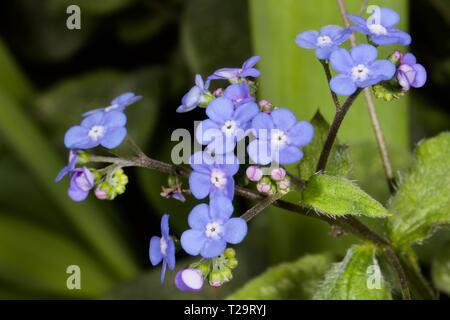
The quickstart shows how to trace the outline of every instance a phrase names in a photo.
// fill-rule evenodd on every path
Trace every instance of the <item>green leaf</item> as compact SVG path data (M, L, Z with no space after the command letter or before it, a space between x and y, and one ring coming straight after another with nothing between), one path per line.
M209 74L220 67L239 67L250 55L250 48L249 29L247 13L247 2L240 0L189 0L181 24L181 38L184 54L193 73ZM217 40L220 35L220 41Z
M1 212L0 217L0 279L20 288L21 287L58 297L97 298L115 283L97 262L75 243L54 232L5 216ZM69 265L78 265L81 270L81 290L68 290L66 282L69 275L66 271Z
M314 137L311 143L302 149L304 156L298 166L300 175L304 179L306 180L316 172L316 168L321 152L329 131L330 126L318 109L311 122L314 128ZM337 176L346 176L349 174L351 167L351 163L347 145L339 144L337 140L331 151L326 169L326 174Z
M284 263L274 267L270 268L265 272L249 282L243 287L231 295L226 298L229 299L271 300L280 299L310 299L317 286L319 280L330 266L332 260L330 256L326 255L309 255L303 257L292 263Z
M444 250L439 257L438 257L432 262L431 273L433 282L435 287L439 290L450 296L450 252L448 243Z
M444 133L436 137L421 142L416 149L416 158L415 165L402 177L400 186L396 194L390 202L389 209L393 214L388 223L390 237L396 246L400 248L405 248L415 243L423 241L430 236L436 228L450 223L450 160L448 155L450 154L450 133Z
M91 202L75 203L68 198L64 184L56 184L53 180L58 171L62 168L64 163L58 159L63 157L58 155L52 147L28 114L24 113L20 107L7 95L0 90L0 131L10 147L15 153L18 159L22 162L43 188L54 200L67 220L71 222L75 230L90 244L101 259L120 277L130 277L136 272L136 267L127 250L122 238L113 225L108 215L113 213L99 211L97 206Z
M388 286L384 280L377 260L375 255L376 251L372 245L358 245L350 248L342 262L333 265L330 270L326 273L325 278L313 298L319 300L391 300L391 294Z
M318 174L312 176L302 194L302 204L303 204L320 213L334 216L353 215L361 215L375 218L386 217L390 214L380 203L371 197L351 181L345 178Z

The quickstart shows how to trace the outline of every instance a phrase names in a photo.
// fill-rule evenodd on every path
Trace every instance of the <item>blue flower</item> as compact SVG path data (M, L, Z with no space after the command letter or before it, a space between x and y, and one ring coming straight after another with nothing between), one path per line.
M60 171L55 179L55 182L59 182L68 174L74 170L76 165L78 161L78 152L75 150L70 150L69 155L69 160L67 166L66 166Z
M225 196L232 200L234 196L234 189L235 185L233 177L239 170L239 160L232 154L212 156L206 152L199 151L193 154L190 159L190 164L193 170L189 177L189 181L190 189L194 197L201 200L209 195L212 198L220 196Z
M294 114L290 111L286 109L276 109L269 114L265 113L260 113L253 119L252 124L253 132L256 138L248 145L248 153L252 161L259 164L264 165L271 163L287 164L297 162L301 160L304 154L298 148L305 146L311 142L314 132L312 125L305 121L298 122Z
M260 76L260 72L254 67L259 60L260 60L260 56L254 56L245 61L241 68L223 68L216 71L210 76L207 78L210 80L236 80L240 78L252 77L255 78Z
M125 111L126 107L136 102L142 98L142 96L138 96L131 92L127 92L112 100L110 106L104 108L100 108L89 111L83 114L82 116L85 117L92 115L99 112L102 113L106 113L112 111L121 111L121 112Z
M178 289L182 291L189 291L198 292L202 289L204 282L204 277L202 273L199 269L191 268L187 268L189 269L184 269L179 271L176 275L175 280L175 284Z
M207 150L219 154L223 154L231 152L235 147L237 142L244 138L251 121L259 112L259 108L257 104L252 102L240 106L235 109L233 101L225 97L219 97L212 101L205 111L209 119L202 121L196 131L196 137L198 142L203 145L208 145Z
M189 92L184 95L182 99L182 104L177 108L176 112L181 113L187 112L193 110L198 106L208 102L207 96L209 93L208 88L209 90L210 80L204 82L201 76L197 74L195 77L195 86L191 88Z
M296 41L297 45L303 48L308 49L316 49L316 58L323 60L328 60L332 52L339 48L340 45L344 42L350 37L352 33L350 29L344 29L338 26L333 25L329 25L324 27L319 31L312 30L303 32L297 36Z
M250 91L249 84L248 86L247 82L243 81L243 82L235 84L233 84L227 87L224 92L224 96L229 99L232 100L235 106L236 107L250 102L254 102L255 98L251 96Z
M380 8L379 11L375 10L370 18L366 20L361 17L348 14L347 17L357 25L349 27L354 31L360 32L369 36L372 42L378 45L385 45L398 44L408 46L411 42L411 36L407 33L395 28L395 26L400 22L400 17L398 13L388 8Z
M377 60L378 52L376 48L370 45L363 44L353 48L350 52L344 49L339 49L332 53L330 60L332 66L340 74L332 78L330 82L330 86L335 93L346 96L353 94L359 88L365 88L376 84L382 81L393 79L396 69L393 63L388 60Z
M175 245L174 240L170 237L169 232L169 214L164 214L161 220L161 237L153 236L150 241L149 252L149 258L153 266L157 266L162 260L161 284L164 280L167 266L172 271L175 267Z
M203 258L213 258L218 256L225 251L227 243L236 244L240 243L245 237L247 233L247 224L245 220L241 218L230 218L233 212L233 206L230 199L223 197L217 197L210 200L210 205L204 204L196 205L188 216L188 222L191 229L184 232L181 237L181 244L184 250L189 254L195 256L200 254Z
M78 202L82 201L86 199L88 195L90 190L94 187L95 180L95 176L90 170L85 167L81 167L83 168L78 168L71 170L70 175L71 173L70 183L69 187L68 192L69 197L74 201Z
M400 85L404 91L408 91L411 87L415 88L419 88L423 86L426 82L427 78L427 73L425 68L421 64L417 64L416 57L410 53L401 56L400 65L397 70L396 77Z
M68 130L65 136L65 146L70 149L88 149L96 147L100 145L106 148L111 149L115 148L121 144L126 136L127 132L125 126L127 119L124 113L119 111L112 111L108 112L97 112L83 119L80 125L74 126Z

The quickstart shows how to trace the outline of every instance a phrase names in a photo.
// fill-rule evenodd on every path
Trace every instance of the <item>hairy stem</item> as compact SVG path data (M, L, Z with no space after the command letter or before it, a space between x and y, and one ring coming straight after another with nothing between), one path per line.
M336 113L332 123L326 140L322 149L316 169L317 172L325 170L326 165L332 148L337 136L338 131L339 131L341 124L350 108L360 93L362 89L358 89L357 91L347 98L345 102L342 106Z
M375 135L384 171L388 186L392 195L396 191L395 183L395 178L392 167L387 147L378 117L376 110L375 105L372 94L369 88L364 89L365 100L367 105L372 125ZM341 16L344 23L345 27L351 26L347 17L347 11L344 0L337 0ZM350 41L353 48L357 45L356 37L353 33L350 39ZM367 3L363 2L361 9L364 9Z
M266 197L266 198L260 201L253 207L248 210L243 214L242 213L241 218L247 221L249 221L255 217L261 212L283 196L285 195L279 193L274 195Z

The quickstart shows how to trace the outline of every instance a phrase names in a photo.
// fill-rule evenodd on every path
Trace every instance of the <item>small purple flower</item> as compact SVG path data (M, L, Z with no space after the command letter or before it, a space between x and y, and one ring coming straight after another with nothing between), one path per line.
M164 214L161 220L161 237L153 236L150 241L149 252L149 257L151 262L153 266L155 266L162 262L161 283L163 283L167 266L172 271L175 267L175 244L173 240L169 234L169 214Z
M80 125L74 126L68 130L65 136L65 146L70 149L88 149L96 147L100 145L106 148L111 149L118 147L123 141L127 133L125 126L127 119L124 113L119 111L111 111L109 112L97 112L83 119Z
M125 111L126 107L136 102L142 98L142 96L135 95L135 94L131 92L127 92L112 100L110 106L104 108L100 108L89 111L83 114L82 116L85 117L92 115L99 112L102 113L106 113L112 111L118 111L122 112Z
M294 114L290 111L286 109L276 109L269 114L265 113L260 113L253 119L252 124L253 132L256 138L248 145L248 153L251 159L257 164L266 165L270 163L288 164L302 160L303 154L298 148L305 146L311 142L313 136L314 130L311 124L305 121L298 122Z
M194 197L201 200L209 195L211 199L219 196L224 196L233 199L234 195L234 189L235 185L233 177L239 170L239 160L232 154L211 156L208 153L199 151L193 154L190 159L190 164L193 170L189 177L189 181L190 189Z
M345 29L341 27L333 25L323 27L320 31L310 30L302 33L297 36L296 41L297 45L303 48L308 49L316 49L316 58L323 60L328 60L332 52L339 48L339 46L343 43L350 37L352 33L350 29Z
M218 256L225 251L227 243L236 244L240 243L245 237L247 233L247 224L245 220L241 218L231 218L233 211L233 206L230 199L223 197L217 197L210 200L210 205L204 204L196 205L188 216L188 222L191 229L184 232L181 237L181 244L184 250L189 254L195 256L200 254L203 258L213 258Z
M72 200L77 202L84 201L87 197L90 191L94 186L95 180L95 176L90 170L85 167L80 168L76 168L71 171L70 184L68 191L68 195Z
M347 17L357 25L349 27L354 31L360 32L369 36L372 42L378 45L385 45L398 44L406 46L410 45L411 41L411 36L407 33L395 28L395 26L400 22L400 17L398 13L388 8L382 8L374 10L372 16L367 21L361 17L348 14Z
M194 109L200 105L207 102L206 95L210 95L208 90L210 83L210 79L204 82L200 74L195 75L195 86L190 89L189 92L184 95L182 99L182 104L177 108L176 112L181 113L188 112Z
M250 95L250 89L248 84L245 81L240 83L229 85L224 92L224 96L233 101L233 102L236 108L237 107L243 105L250 102L254 102L255 98Z
M397 70L396 77L400 85L404 91L408 91L411 87L415 88L419 88L423 86L426 82L427 78L427 73L425 68L421 64L417 64L416 58L412 53L407 53L400 58L400 65Z
M346 96L353 94L359 88L365 88L376 84L382 81L393 79L396 69L394 64L388 60L377 60L378 52L374 46L363 44L355 47L349 52L344 49L339 49L332 53L330 60L332 66L340 74L332 78L330 82L330 86L335 93Z
M66 166L60 171L55 179L55 182L59 182L68 174L74 170L76 165L78 161L78 152L75 150L70 150L69 153L69 160L67 166Z
M252 102L242 105L235 109L233 101L225 97L221 97L213 100L207 108L206 113L210 118L201 122L196 131L196 137L198 142L203 145L207 145L208 151L218 154L225 154L234 150L237 142L244 138L248 129L252 119L258 114L259 108L257 104Z
M260 72L254 67L259 60L260 60L260 56L253 56L243 63L242 68L223 68L216 71L212 75L207 78L210 80L236 80L240 78L252 77L255 78L260 76Z
M204 278L202 272L198 269L194 269L190 268L179 271L176 275L175 280L175 284L178 289L182 291L189 291L198 292L203 288Z

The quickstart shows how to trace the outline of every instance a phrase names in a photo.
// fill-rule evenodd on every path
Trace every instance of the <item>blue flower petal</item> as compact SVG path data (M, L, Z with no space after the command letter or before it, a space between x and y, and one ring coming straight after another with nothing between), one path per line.
M217 221L224 222L228 220L231 216L233 212L233 205L230 199L226 197L222 197L218 196L219 197L215 197L210 200L209 211L211 217L213 221Z
M259 61L260 60L260 56L252 56L252 57L248 59L248 60L244 62L242 68L243 70L251 68L256 65Z
M189 159L189 163L194 171L195 171L209 175L210 174L211 166L214 162L214 160L209 157L207 157L206 153L205 153L201 151L196 151Z
M124 127L114 127L116 128L109 129L100 141L101 145L104 147L109 149L113 149L117 147L122 143L125 138L127 134L127 129Z
M226 248L226 241L223 239L218 239L216 240L210 240L206 241L206 242L200 253L202 257L207 258L213 258L218 256L224 252Z
M346 30L345 29L339 26L335 25L327 25L329 26L325 26L320 29L320 35L323 36L327 36L334 40L341 37L342 33Z
M398 13L391 9L387 8L381 8L379 14L380 21L383 26L387 28L389 28L393 27L400 22L400 16ZM377 16L377 12L373 12L373 17Z
M357 89L357 87L353 80L352 80L350 76L344 75L340 75L333 77L330 82L330 86L333 91L334 92L340 95L347 96L349 96L354 93Z
M167 265L166 261L163 261L161 272L160 279L161 283L163 283L165 278L165 276Z
M396 37L398 42L397 43L404 46L408 46L411 44L412 40L411 35L406 32L399 30L395 29L391 29L393 30L390 30L389 35L393 37Z
M370 72L371 76L382 79L383 80L389 80L393 78L395 74L396 70L396 68L394 64L388 60L378 60L370 65Z
M190 189L193 195L196 199L202 199L206 197L207 197L210 192L211 186L210 176L206 174L194 171L190 174L189 179L189 183Z
M220 97L213 100L206 109L206 113L210 119L218 123L224 123L228 120L232 119L234 108L233 102L229 99L225 97Z
M419 88L423 86L426 83L427 79L427 72L425 68L421 65L419 64L415 64L413 67L416 72L416 76L414 80L411 84L414 88Z
M303 152L301 152L298 148L298 147L288 145L280 150L279 153L279 163L282 164L289 164L294 163L300 161L303 157Z
M104 114L104 112L97 112L83 119L81 123L81 126L87 128L91 128L96 125L100 125L102 121Z
M166 253L165 260L169 269L172 270L175 268L175 261L176 263L175 256L175 244L173 240L172 239L168 239L167 241L167 245L168 245Z
M73 201L78 202L84 201L87 197L89 193L89 191L86 191L79 188L71 185L68 190L68 195Z
M110 128L115 127L120 127L125 126L127 122L127 118L125 114L125 113L118 111L111 111L103 114L103 116L101 120L101 124L105 126Z
M161 219L161 233L164 239L165 238L169 238L169 216L168 214L164 214Z
M361 64L366 65L373 62L377 59L378 53L378 51L374 46L366 44L362 44L353 48L350 53L354 64Z
M286 109L277 109L273 111L272 110L271 116L275 125L275 127L279 129L284 131L288 131L291 128L297 123L297 119L295 115L290 110Z
M362 17L349 14L347 14L347 17L353 22L362 27L365 27L366 25L366 20L363 18Z
M188 217L188 222L189 226L193 229L200 230L204 230L206 225L211 221L211 218L209 213L210 211L209 206L206 204L199 204L193 208Z
M253 131L256 137L260 138L261 135L264 139L269 139L270 137L270 130L274 128L274 124L271 116L266 113L259 113L258 115L254 117L252 121L252 125Z
M253 102L252 102L241 105L234 113L234 119L238 121L239 121L240 124L243 124L252 120L259 112L259 108L257 104Z
M401 64L407 64L411 66L417 64L417 60L413 53L406 53L401 60Z
M271 148L269 142L266 140L255 139L257 140L254 140L249 144L247 149L249 156L253 162L258 164L265 165L269 164L272 160Z
M193 256L199 255L205 245L207 239L204 231L194 230L191 229L189 230L184 231L180 239L180 243L181 243L183 249L189 254Z
M300 121L287 132L289 141L289 143L294 145L298 147L303 147L309 144L312 140L314 133L314 127L308 122L304 121Z
M222 137L223 133L219 124L215 122L210 119L207 119L203 121L197 126L196 133L196 138L198 142L199 143L203 145L209 144L211 142L218 138Z
M354 64L353 60L350 54L347 50L343 49L338 49L333 52L330 57L330 62L332 66L337 72L342 73L346 73L350 72Z
M150 241L149 252L149 258L153 266L155 266L161 262L163 258L161 251L161 249L160 242L161 238L156 236L153 236Z
M250 69L243 70L240 74L240 77L244 78L249 77L251 77L256 78L260 76L260 72L259 70L254 68L250 68Z
M233 218L227 221L227 222L224 226L224 234L223 236L226 242L233 244L237 244L239 243L244 239L247 234L248 230L247 224L245 220L241 218Z
M81 126L74 126L67 131L65 135L64 142L65 146L70 149L89 149L94 147L100 144L96 141L92 141L88 136L89 130Z
M320 48L316 49L316 57L321 60L329 60L331 53L338 49L338 47L336 46L330 46L332 47L328 47Z
M317 39L319 36L319 32L314 30L308 30L297 35L296 40L297 45L303 48L308 49L315 49L317 46Z

